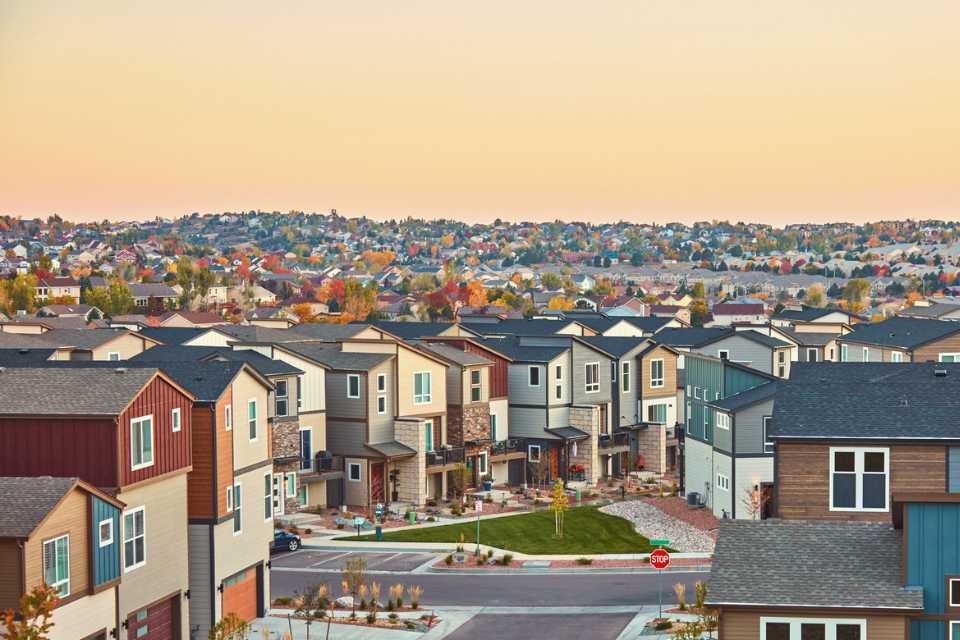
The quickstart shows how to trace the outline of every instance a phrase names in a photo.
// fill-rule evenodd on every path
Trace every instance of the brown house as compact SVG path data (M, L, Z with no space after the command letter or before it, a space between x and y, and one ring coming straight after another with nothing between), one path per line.
M956 322L907 317L894 317L877 323L857 325L857 330L836 338L841 362L960 362L960 323Z

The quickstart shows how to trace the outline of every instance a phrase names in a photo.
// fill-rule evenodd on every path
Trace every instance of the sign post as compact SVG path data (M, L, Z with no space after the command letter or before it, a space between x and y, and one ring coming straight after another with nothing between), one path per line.
M354 524L357 530L357 537L360 538L360 531L362 526L364 522L364 518L359 516L354 518Z
M482 512L483 508L483 502L480 498L475 501L475 510L477 518L476 522L477 526L476 539L476 549L475 554L478 558L480 555L480 516Z
M659 613L658 618L662 618L662 595L663 591L662 578L662 573L670 564L670 553L661 547L669 542L665 540L653 540L652 543L662 543L662 545L650 554L650 562L651 566L658 570Z

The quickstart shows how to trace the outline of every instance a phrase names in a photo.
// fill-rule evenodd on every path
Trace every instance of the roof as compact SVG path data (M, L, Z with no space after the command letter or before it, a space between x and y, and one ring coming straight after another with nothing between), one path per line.
M544 429L549 433L566 440L579 440L589 438L590 434L572 426L564 426L566 427L548 428Z
M840 336L838 340L888 347L897 347L905 349L911 349L926 343L960 332L960 323L949 321L904 317L892 317L886 320L871 324L858 324L853 332Z
M805 305L801 305L801 309L794 309L786 308L773 315L773 318L798 322L810 322L835 312L849 315L849 313L840 308L830 307L819 308Z
M791 379L783 385L775 400L771 436L775 438L906 440L929 439L960 440L960 432L956 427L956 417L960 411L960 364L946 363L812 363L794 362L791 369Z
M49 345L62 348L90 349L104 345L120 336L127 335L138 335L126 329L98 328L96 329L56 329L42 333L39 337Z
M390 441L379 443L367 443L365 446L380 455L386 458L393 458L406 457L416 455L417 451L403 444L396 441Z
M473 352L466 351L444 344L431 343L417 340L412 342L415 346L428 351L440 358L461 366L485 366L492 365L493 361Z
M496 322L474 322L466 323L466 328L482 335L508 335L533 336L556 335L559 331L573 323L578 323L580 320L566 319L561 320L539 319L525 319L519 320L509 319Z
M0 415L82 415L115 416L120 414L159 371L154 367L58 366L52 364L44 367L5 368L0 373L0 386L4 391L0 396Z
M569 320L573 320L599 333L603 333L624 320L623 318L612 318L604 316L598 314L594 315L588 315L577 315L572 317L564 316Z
M674 318L653 316L642 317L624 316L619 319L627 322L643 331L654 333L659 331L667 324L675 320Z
M714 316L719 315L765 315L764 305L760 304L736 303L720 303L714 305L711 311Z
M173 380L196 396L197 401L203 403L212 403L218 400L245 366L244 362L220 362L172 361L157 364L163 372L170 376Z
M165 345L179 345L207 331L207 328L195 327L144 327L138 332Z
M288 339L313 339L334 342L354 337L368 328L370 324L336 324L316 323L298 324L297 325L285 330L290 336L300 336L296 338L292 337Z
M437 322L401 322L375 321L370 323L374 328L382 330L394 336L404 339L414 339L429 336L437 336L455 326L453 323Z
M797 342L801 346L824 346L830 342L837 339L839 335L835 333L803 332L799 332L787 327L776 327L777 331L781 332Z
M507 337L505 338L488 338L477 341L481 344L502 353L514 361L519 362L547 363L567 351L570 347L565 345L549 346L519 346L516 337Z
M327 343L287 343L281 346L286 350L336 370L359 371L367 371L394 357L393 353L353 352L343 352L338 345Z
M161 345L147 350L131 358L127 362L156 363L162 366L167 363L224 361L245 362L250 365L259 373L266 376L303 373L300 369L280 360L274 360L258 352L248 349L241 349L235 350L228 347Z
M38 477L0 477L0 538L27 538L77 483L77 478L42 476Z
M751 329L736 332L736 335L757 343L768 347L772 349L789 347L792 346L788 343Z
M780 386L779 381L772 381L749 389L723 399L710 402L708 404L713 407L729 412L733 412L766 400L773 398Z
M128 286L133 297L177 297L177 292L168 285L160 283L132 283Z
M650 344L650 339L638 337L590 336L581 338L580 340L605 352L615 357L621 357L638 347Z
M901 535L888 523L722 520L719 526L719 534L710 574L707 604L712 606L753 605L793 607L893 609L923 610L923 592L901 586L900 565Z
M911 317L939 318L945 315L956 312L960 312L960 305L954 304L935 303L925 306L913 306L903 309L898 312L900 316Z
M703 328L686 327L682 328L664 328L656 334L656 340L662 344L675 347L694 347L709 343L726 336L733 335L734 330L727 327L711 327Z
M57 352L55 348L0 348L0 366L27 363L36 363L48 361L52 355Z

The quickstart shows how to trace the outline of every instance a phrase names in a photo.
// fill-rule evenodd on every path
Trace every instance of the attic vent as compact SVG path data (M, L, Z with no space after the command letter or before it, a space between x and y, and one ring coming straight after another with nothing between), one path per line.
M946 377L948 373L948 371L944 368L935 368L934 371L934 376L937 377Z
M127 368L119 367L114 369L115 374L123 374L127 372L128 370Z
M906 397L902 397L899 401L899 406L902 407L907 407L909 406L909 402L907 398Z
M18 353L22 355L28 354L30 351L30 350L26 348L23 348L19 349Z

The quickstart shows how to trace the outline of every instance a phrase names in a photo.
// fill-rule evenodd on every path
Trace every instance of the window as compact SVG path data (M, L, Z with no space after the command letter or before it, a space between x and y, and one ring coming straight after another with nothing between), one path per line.
M289 472L285 474L285 498L294 498L297 494L297 474L295 473Z
M555 367L555 396L557 400L562 399L563 395L563 368L560 364Z
M940 353L938 359L939 362L949 363L960 362L960 353Z
M309 489L308 485L304 484L299 487L297 497L299 506L304 507L308 506L309 502Z
M118 361L122 358L120 358L120 353L118 352L109 352L108 355L108 360L111 361Z
M772 421L772 416L763 416L762 421L763 441L764 453L774 453L774 443L769 436L769 432Z
M729 359L729 350L725 349L721 349L719 350L718 351L718 358L723 359Z
M130 571L145 564L145 507L140 507L124 512L123 530L124 550L124 565L125 571Z
M249 439L253 441L257 440L257 402L254 398L248 401L248 421Z
M842 344L840 347L840 356L841 362L846 362L849 360L848 345Z
M729 491L730 486L730 482L729 477L723 474L718 473L717 478L717 486L719 490Z
M478 370L474 370L470 372L470 384L471 402L480 402L482 397L481 388L482 372Z
M232 512L233 508L233 486L228 486L225 491L225 495L226 509L227 512Z
M431 372L416 372L414 375L414 404L428 404L432 402L431 389Z
M377 397L377 414L382 415L386 413L386 397L382 395Z
M528 461L530 462L539 463L541 460L541 449L540 445L528 445Z
M598 392L600 388L599 379L599 363L585 363L585 393L593 393Z
M700 388L695 386L693 388L693 397L696 399L700 399Z
M617 369L616 362L611 362L611 381L616 383L617 379Z
M960 640L960 621L949 621L949 640ZM856 640L860 640L858 637Z
M348 479L352 482L360 482L362 478L362 474L361 463L351 462L348 466Z
M650 388L662 388L664 385L664 363L663 359L658 359L650 361ZM696 396L696 388L695 390L695 398Z
M275 398L276 416L288 416L288 383L284 380L279 380L276 382L275 393Z
M533 387L540 387L540 368L537 366L530 366L528 369L528 386Z
M493 441L497 441L497 418L496 414L490 414L490 420L491 438Z
M667 404L661 403L656 404L650 404L647 408L647 422L653 423L664 424L667 422Z
M960 447L956 446L952 446L948 448L947 460L947 491L950 493L960 493Z
M113 542L113 527L114 523L112 517L98 522L98 547L102 548L111 545Z
M621 388L624 393L630 393L630 361L626 361L621 363Z
M48 586L55 588L59 597L65 597L70 594L69 575L69 535L65 535L43 543L43 561L44 581Z
M386 375L381 373L377 375L377 391L381 393L386 393Z
M423 424L424 424L425 451L429 452L434 450L433 445L434 440L433 427L434 427L433 420L425 420Z
M224 418L225 430L228 431L232 430L233 424L233 414L231 405L226 405L224 411Z
M948 607L953 608L960 608L960 578L949 578L948 581Z
M889 449L849 448L830 448L830 471L831 475L830 494L830 510L835 511L888 511L888 501Z
M892 351L890 355L891 357L891 362L896 363L902 363L902 359L903 353L896 351Z
M807 362L817 362L819 358L818 354L818 350L815 348L807 348Z
M303 397L302 388L302 376L297 376L296 383L296 387L297 405L298 413L302 408Z
M181 429L181 408L173 408L171 417L172 431L174 432L179 432Z
M718 412L716 414L716 426L718 429L729 430L730 426L730 418L729 414Z
M312 436L312 431L308 428L299 431L300 443L300 469L304 471L310 471L313 467Z
M266 521L272 518L272 478L270 472L264 474L264 517Z
M863 347L862 352L862 362L869 362L870 360L870 349L867 347Z
M152 415L132 419L130 424L131 452L131 459L132 469L135 470L151 466L154 462L153 443L153 430Z
M234 535L240 534L242 530L242 497L241 486L239 482L235 483L233 492L234 496L233 523L233 529Z
M347 398L360 398L360 376L356 374L349 374L347 377Z
M760 617L760 640L866 640L866 620L848 619L772 618Z
M477 457L477 471L480 476L485 476L488 472L488 452L480 452Z

